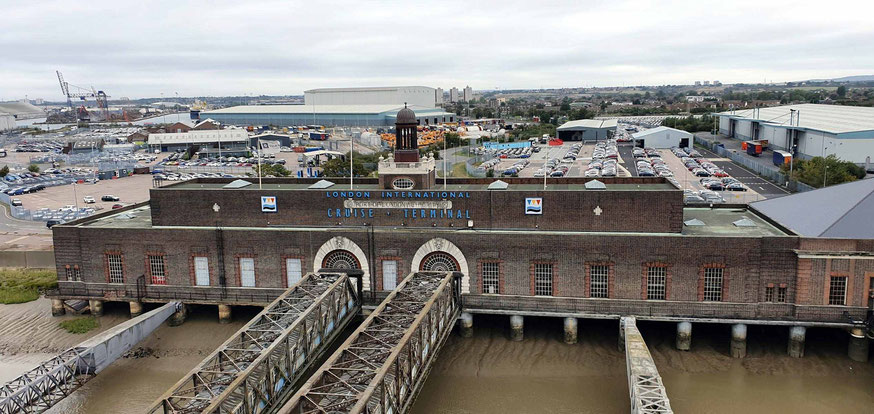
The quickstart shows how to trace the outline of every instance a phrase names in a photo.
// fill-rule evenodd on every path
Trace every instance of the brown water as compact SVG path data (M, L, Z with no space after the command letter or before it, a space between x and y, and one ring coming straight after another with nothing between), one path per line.
M560 319L526 318L525 341L513 342L508 339L509 323L506 317L476 317L473 338L450 337L411 411L416 414L440 413L620 413L629 411L624 354L618 350L618 321L581 321L579 328L580 344L568 345L561 342L562 323ZM786 356L787 328L750 326L747 358L733 360L728 354L730 331L729 325L694 325L692 350L686 353L673 349L675 324L640 322L640 327L665 383L673 409L678 413L874 413L874 364L853 362L846 357L847 333L832 329L808 329L806 355L802 360Z
M508 317L476 317L474 337L465 339L454 334L448 339L413 408L413 413L620 413L629 411L624 355L617 347L618 322L614 321L580 321L579 329L580 344L563 344L561 319L526 318L525 341L513 342L508 339ZM739 360L728 357L729 329L727 325L694 325L692 350L684 353L673 349L674 324L638 323L663 378L676 413L874 413L874 363L855 363L846 358L847 334L835 329L809 329L805 358L797 360L786 355L787 328L749 327L748 357ZM162 326L138 346L152 349L149 357L121 359L48 412L52 413L99 413L142 412L193 367L257 313L257 308L234 308L233 324L218 325L215 306L192 307L188 320L180 327ZM93 335L70 335L56 326L62 318L50 317L50 301L42 299L26 305L0 305L0 381L7 381L45 359ZM100 331L127 319L126 306L107 304Z

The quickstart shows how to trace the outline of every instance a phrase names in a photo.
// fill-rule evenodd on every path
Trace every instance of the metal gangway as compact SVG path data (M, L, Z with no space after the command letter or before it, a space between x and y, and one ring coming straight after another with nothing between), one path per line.
M359 312L361 305L361 271L352 270L344 273L327 271L305 275L299 282L281 295L169 390L149 409L149 413L259 413L283 401L293 392L293 386L330 345ZM353 284L350 276L357 277L357 284Z
M461 309L460 294L461 274L456 272L417 272L409 275L369 316L362 324L301 388L279 409L279 413L403 413L409 410L424 382L435 358L452 329Z
M176 311L182 304L172 302L116 326L61 353L0 387L0 414L43 412L58 403L95 376L143 339L148 336Z
M631 413L662 414L673 413L666 391L659 373L645 342L636 325L636 319L632 317L621 317L620 322L620 334L624 339L631 408Z

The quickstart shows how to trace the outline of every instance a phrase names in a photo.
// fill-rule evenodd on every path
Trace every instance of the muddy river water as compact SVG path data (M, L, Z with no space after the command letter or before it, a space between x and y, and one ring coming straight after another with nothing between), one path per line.
M618 321L580 320L579 329L580 344L567 345L562 342L562 321L558 319L526 318L524 342L509 341L509 324L506 317L476 317L473 338L462 338L455 333L449 338L413 408L413 413L621 413L629 411L624 354L618 350ZM664 380L673 407L676 413L874 413L874 364L853 362L846 357L847 333L838 330L808 329L806 356L800 360L786 356L787 328L749 327L748 357L739 360L728 357L729 331L728 325L694 325L692 351L676 351L673 347L675 328L672 323L638 323ZM122 358L57 406L49 413L140 413L257 312L256 308L234 308L234 323L218 325L215 307L194 307L182 327L163 326L138 346L148 351L137 357ZM95 334L71 335L57 328L58 318L51 318L48 301L44 299L23 305L0 305L0 380L5 382L52 355ZM101 331L126 319L126 307L108 304L101 325Z

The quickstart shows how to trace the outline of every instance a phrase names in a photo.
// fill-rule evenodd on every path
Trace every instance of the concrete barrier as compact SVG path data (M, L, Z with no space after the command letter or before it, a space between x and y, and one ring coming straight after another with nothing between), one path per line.
M55 268L55 260L54 251L50 250L38 250L36 251L0 251L0 268Z

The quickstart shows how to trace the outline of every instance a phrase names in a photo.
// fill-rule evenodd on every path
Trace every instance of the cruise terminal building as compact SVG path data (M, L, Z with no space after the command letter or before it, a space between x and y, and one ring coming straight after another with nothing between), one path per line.
M55 311L62 299L130 302L132 313L142 312L143 303L182 302L221 305L267 305L306 273L328 268L355 268L363 270L363 290L371 305L380 302L409 272L422 270L461 271L463 312L511 315L617 318L620 314L661 321L844 327L859 339L870 307L874 276L874 239L800 236L753 207L733 205L708 208L683 206L683 192L662 178L561 178L544 180L523 178L436 180L434 159L418 152L413 139L419 116L407 108L396 113L398 147L392 156L379 162L379 178L360 178L350 185L348 178L310 179L265 178L260 186L257 179L196 179L151 189L149 201L52 227L59 286L51 295Z

